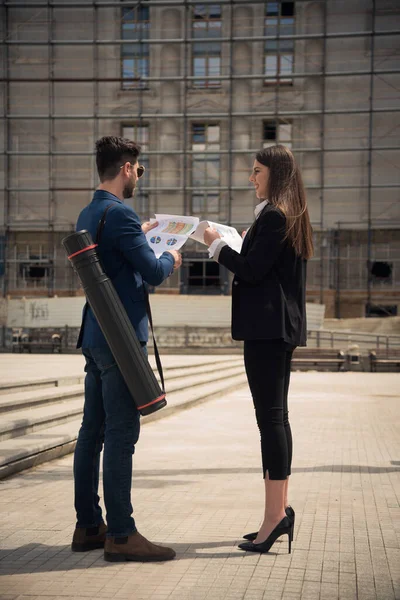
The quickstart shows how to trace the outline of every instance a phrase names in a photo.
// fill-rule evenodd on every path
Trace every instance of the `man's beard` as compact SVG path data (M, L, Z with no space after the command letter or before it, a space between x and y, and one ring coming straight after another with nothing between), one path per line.
M130 181L125 187L123 190L123 197L124 199L128 199L132 197L134 193L136 185L135 184L133 181Z

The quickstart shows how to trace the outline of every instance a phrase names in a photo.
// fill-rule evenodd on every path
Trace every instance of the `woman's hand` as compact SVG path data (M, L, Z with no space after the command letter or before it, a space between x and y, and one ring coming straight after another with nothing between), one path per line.
M244 239L248 231L249 230L244 230L241 235L242 239Z
M217 230L211 227L208 227L204 232L204 240L206 244L206 245L210 246L216 239L221 239L221 237Z
M144 222L141 227L144 234L146 234L152 229L158 226L159 223L156 221L152 223L148 221L149 222Z

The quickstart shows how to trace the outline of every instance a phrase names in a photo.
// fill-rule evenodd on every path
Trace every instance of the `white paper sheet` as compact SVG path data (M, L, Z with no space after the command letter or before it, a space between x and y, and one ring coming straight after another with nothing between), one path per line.
M155 219L151 219L151 222L158 221L158 226L147 233L146 238L150 246L154 251L157 258L164 252L171 249L178 250L185 244L190 234L195 231L199 223L198 217L188 217L175 215L161 214L156 214Z
M164 252L171 249L179 250L185 243L189 237L205 245L204 238L204 232L206 228L211 227L217 230L220 235L222 240L239 253L240 252L243 240L235 228L210 221L203 221L199 223L199 219L196 217L164 214L156 214L155 219L151 219L150 222L158 221L158 226L147 233L146 238L149 244L155 252L157 258Z
M196 230L191 236L191 238L205 245L204 238L204 231L209 227L216 229L220 235L222 240L227 243L230 247L240 253L243 241L241 237L235 228L222 224L217 223L210 221L201 221L199 225Z

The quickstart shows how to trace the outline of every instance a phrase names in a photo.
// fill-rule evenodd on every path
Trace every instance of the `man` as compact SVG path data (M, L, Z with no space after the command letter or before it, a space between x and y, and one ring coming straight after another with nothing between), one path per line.
M104 547L104 558L109 561L161 561L174 559L174 549L153 545L137 531L132 514L131 496L132 456L139 436L140 424L139 415L111 352L90 307L85 306L77 347L81 347L86 360L84 415L74 455L75 505L77 522L72 543L72 551L83 551ZM132 208L124 204L123 200L133 196L137 181L145 169L138 164L140 147L130 140L115 137L104 137L96 142L96 161L100 182L91 203L79 214L76 230L87 229L95 240L99 224L107 208L106 218L98 248L98 252L105 271L112 281L145 352L148 338L148 327L145 298L145 284L159 285L181 265L181 255L173 250L165 252L158 260L147 242L138 217ZM107 512L107 525L103 522L98 493L100 454L104 442L103 472L104 498ZM147 222L143 227L146 231L152 227Z

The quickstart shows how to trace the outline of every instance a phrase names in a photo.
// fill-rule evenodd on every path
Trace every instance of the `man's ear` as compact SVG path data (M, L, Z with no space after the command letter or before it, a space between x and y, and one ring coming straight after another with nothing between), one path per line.
M124 175L128 177L129 175L130 164L127 160L123 165L121 169L121 171Z

